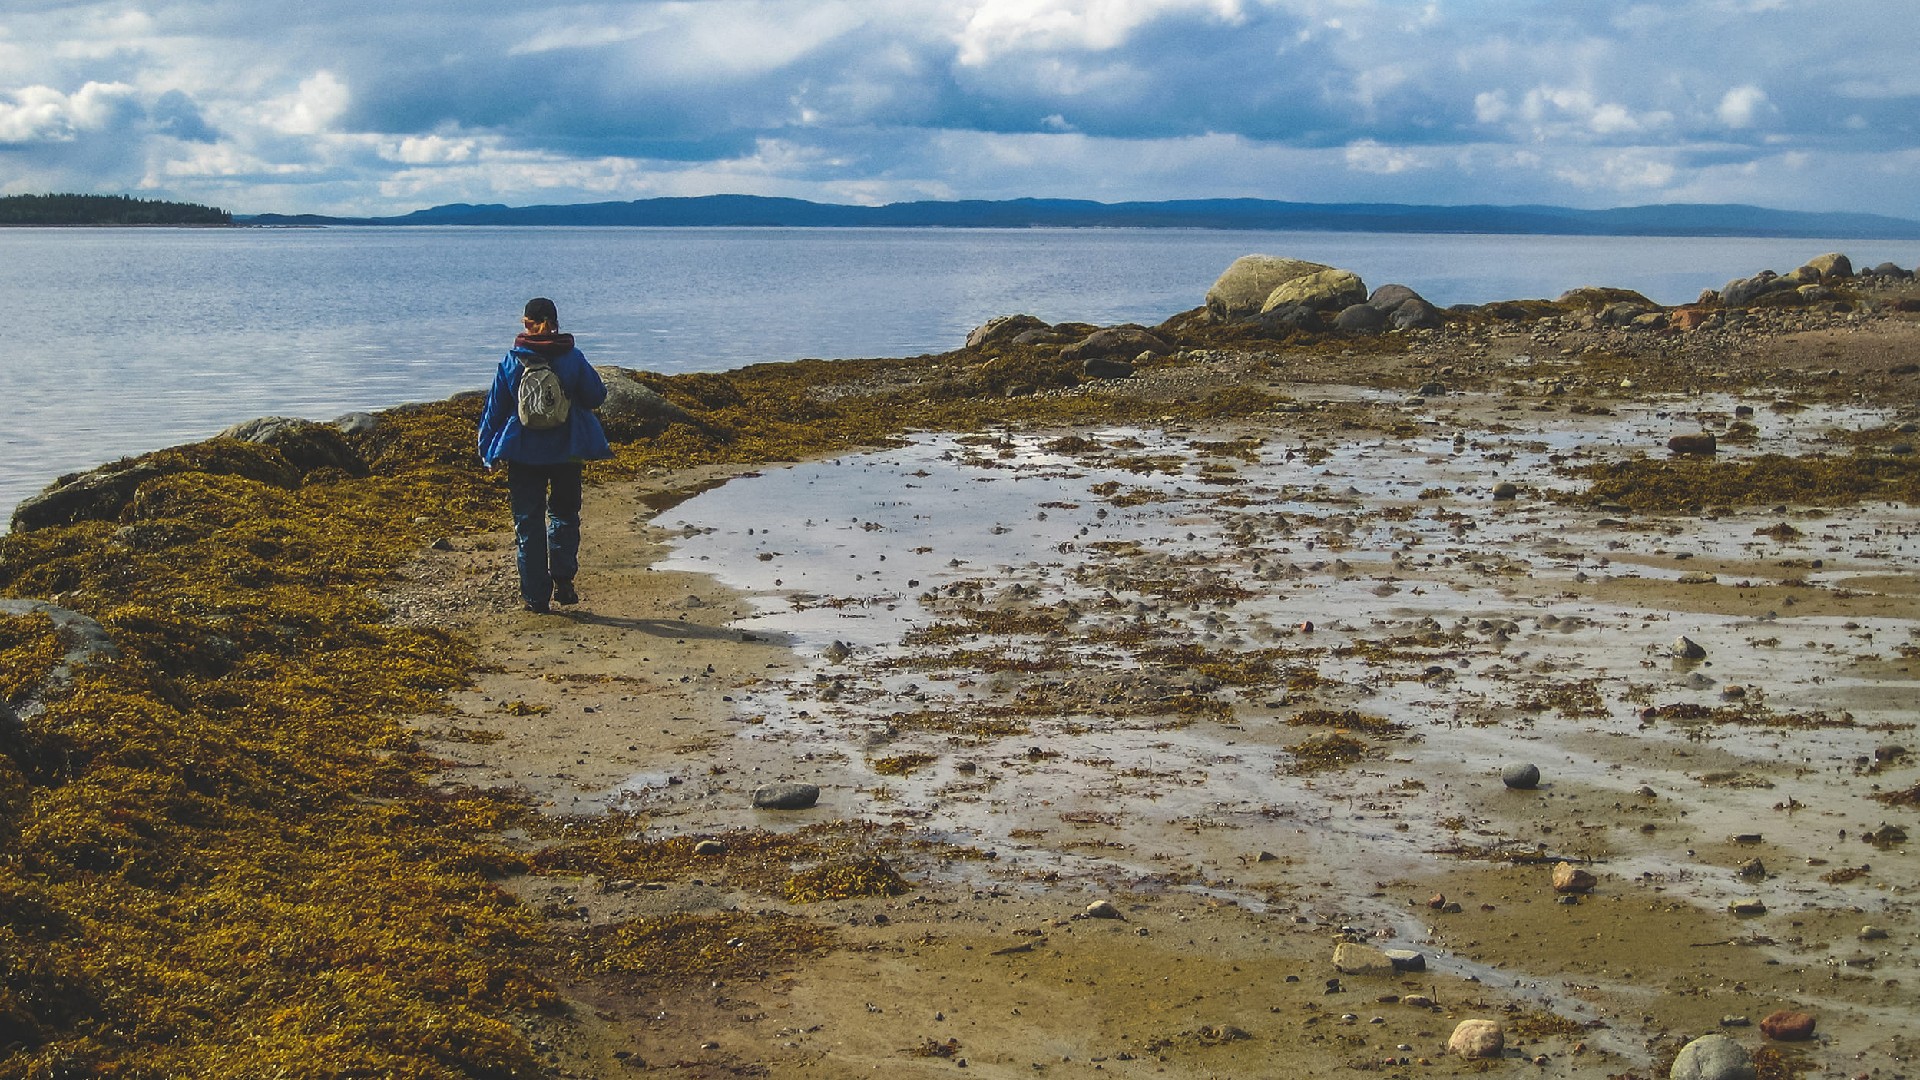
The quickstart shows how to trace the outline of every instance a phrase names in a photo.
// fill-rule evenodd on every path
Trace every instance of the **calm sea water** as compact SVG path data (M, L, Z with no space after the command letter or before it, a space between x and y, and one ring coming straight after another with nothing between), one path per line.
M525 298L548 294L592 361L668 372L729 369L767 360L914 355L956 348L970 328L996 315L1024 312L1052 321L1153 323L1200 304L1208 286L1233 258L1256 251L1350 267L1373 285L1402 281L1441 305L1556 294L1585 283L1631 287L1670 304L1766 267L1785 271L1826 250L1846 251L1859 264L1916 262L1920 243L1804 240L1530 237L1141 230L865 230L465 228L336 228L330 229L0 229L0 294L14 313L16 341L6 365L10 418L0 429L0 526L17 502L62 473L212 434L235 422L271 413L320 419L483 387L514 331Z

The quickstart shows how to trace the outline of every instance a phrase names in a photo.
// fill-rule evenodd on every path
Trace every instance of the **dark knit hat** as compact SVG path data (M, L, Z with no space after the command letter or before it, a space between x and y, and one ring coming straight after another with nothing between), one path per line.
M544 297L537 297L528 301L525 307L524 317L532 321L549 323L558 328L558 319L556 306L552 300Z

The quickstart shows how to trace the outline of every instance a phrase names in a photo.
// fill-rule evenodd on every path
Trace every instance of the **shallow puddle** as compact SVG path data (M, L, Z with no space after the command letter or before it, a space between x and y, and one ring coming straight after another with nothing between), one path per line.
M1340 921L1419 943L1433 938L1432 912L1405 904L1406 888L1466 859L1590 858L1613 887L1684 898L1710 912L1757 897L1774 913L1839 908L1915 929L1906 846L1868 847L1860 834L1898 814L1868 796L1914 784L1914 741L1920 637L1920 513L1883 503L1810 514L1781 506L1706 517L1650 518L1572 508L1550 498L1573 484L1558 468L1659 451L1667 437L1731 418L1735 401L1701 400L1534 421L1454 398L1406 406L1429 434L1330 441L1252 425L1220 431L1107 429L1069 440L1037 435L928 436L903 448L810 463L735 481L678 505L655 522L679 537L666 568L703 571L757 598L741 628L788 634L812 664L796 680L740 698L745 737L798 759L841 762L865 781L840 804L871 818L905 820L997 852L994 873L1088 875L1137 889L1186 888L1226 895L1257 910ZM1754 447L1787 454L1833 448L1832 430L1877 425L1869 414L1759 410ZM1527 761L1541 770L1538 790L1507 791L1500 770ZM1436 966L1504 983L1525 981L1436 952ZM1910 951L1879 961L1879 977L1916 975ZM642 801L655 781L638 777L614 795ZM1741 877L1735 867L1759 855L1769 874ZM1751 925L1787 939L1785 924L1770 915ZM1679 637L1699 643L1703 658L1676 657Z

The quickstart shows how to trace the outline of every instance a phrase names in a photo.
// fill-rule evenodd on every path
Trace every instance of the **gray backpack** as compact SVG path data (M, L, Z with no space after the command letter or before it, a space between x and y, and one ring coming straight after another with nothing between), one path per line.
M522 428L537 431L558 428L568 423L571 403L557 374L548 362L530 363L522 359L523 372L517 390L517 415Z

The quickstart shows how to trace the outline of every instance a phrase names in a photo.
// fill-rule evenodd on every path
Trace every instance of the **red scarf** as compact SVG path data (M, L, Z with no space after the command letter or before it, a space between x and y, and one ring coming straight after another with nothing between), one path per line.
M513 346L517 349L528 349L550 360L558 359L574 349L574 336L569 333L535 334L520 333L516 338Z

